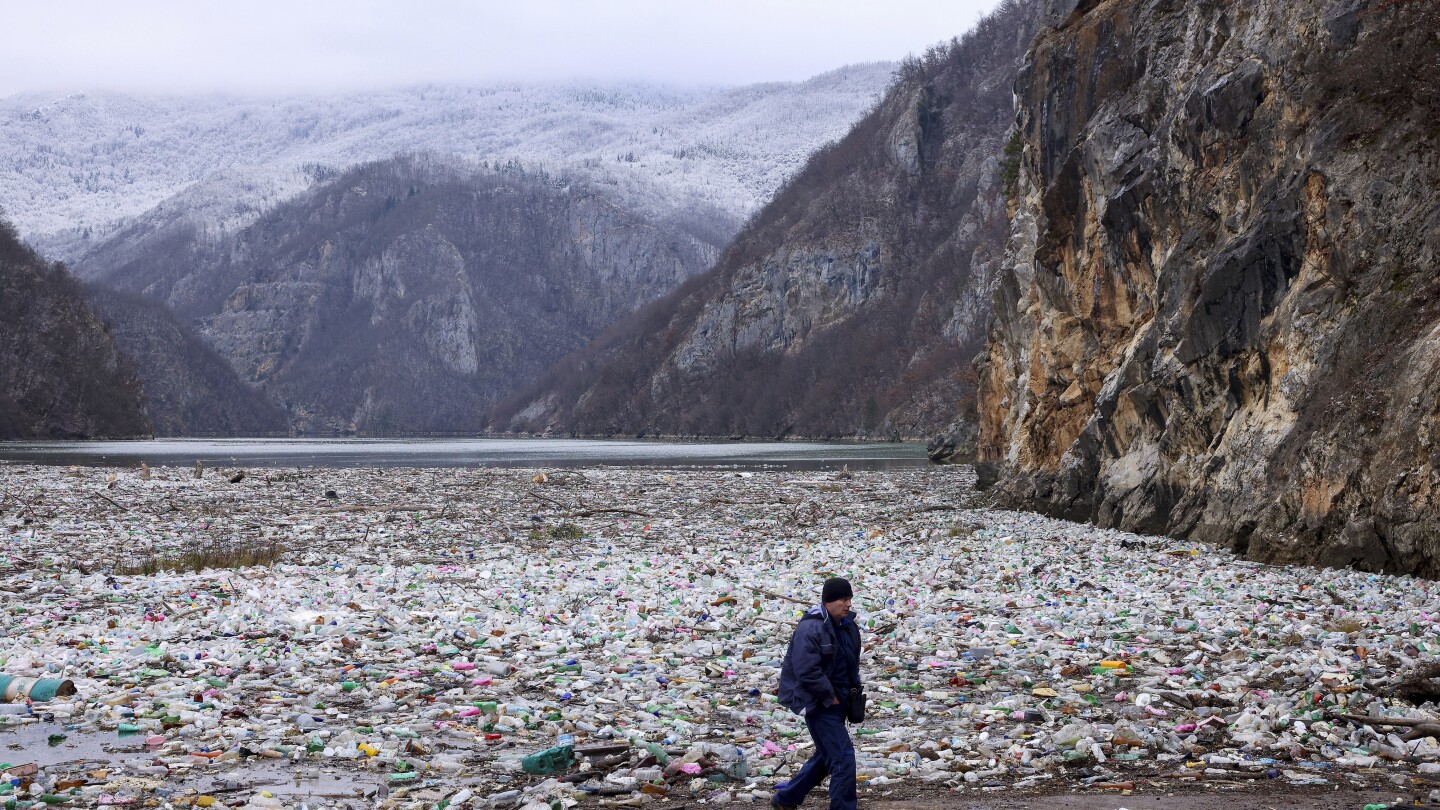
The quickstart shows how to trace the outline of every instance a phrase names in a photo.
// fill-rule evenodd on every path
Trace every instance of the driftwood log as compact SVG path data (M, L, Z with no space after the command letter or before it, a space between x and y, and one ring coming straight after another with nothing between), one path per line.
M1431 661L1416 666L1404 673L1393 683L1384 689L1384 695L1404 700L1415 705L1431 702L1440 702L1440 662Z
M1402 740L1407 742L1430 737L1440 738L1440 724L1433 720L1427 719L1341 714L1337 713L1334 718L1357 724L1372 726L1386 726L1412 729L1401 736Z

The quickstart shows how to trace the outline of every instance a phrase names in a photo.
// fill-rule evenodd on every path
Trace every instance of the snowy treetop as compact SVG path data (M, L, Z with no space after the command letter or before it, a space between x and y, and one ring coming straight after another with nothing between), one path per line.
M498 84L481 87L426 87L324 96L139 96L105 93L48 96L28 94L0 99L0 206L28 239L43 241L62 233L100 235L172 198L231 212L258 212L314 183L355 164L403 154L424 153L492 163L514 160L586 176L622 189L646 188L652 208L658 195L711 205L739 219L753 211L821 145L839 137L880 98L894 67L890 62L849 66L800 83L773 83L735 87L673 87L650 84Z

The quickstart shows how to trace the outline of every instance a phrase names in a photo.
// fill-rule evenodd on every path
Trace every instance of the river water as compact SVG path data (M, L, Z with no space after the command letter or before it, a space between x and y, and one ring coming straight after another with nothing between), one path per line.
M469 466L556 467L625 466L733 466L753 468L816 469L888 469L928 465L923 445L898 443L812 442L679 442L619 440L537 439L159 439L144 441L0 442L0 464L13 463L67 466L136 466L143 461L152 466L190 466L197 460L209 466L292 467L444 467Z

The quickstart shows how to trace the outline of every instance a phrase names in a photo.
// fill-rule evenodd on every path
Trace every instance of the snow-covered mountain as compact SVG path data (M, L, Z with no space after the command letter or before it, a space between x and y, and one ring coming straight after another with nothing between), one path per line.
M174 421L150 404L157 432L270 430L269 423L252 418L250 427L230 415L239 398L218 395L224 383L199 363L177 363L198 353L126 304L135 298L169 308L258 395L286 410L291 430L307 433L472 433L484 429L486 409L644 301L652 300L712 264L721 247L708 238L708 224L644 219L612 199L611 191L558 175L508 169L474 172L428 158L402 157L361 165L277 205L252 224L220 238L197 234L185 222L141 233L129 226L99 243L76 271L121 294L119 300L95 296L106 316L122 318L116 340L133 349L139 367L166 371L146 381L146 393L167 392L161 406L188 397L200 403Z
M707 207L737 222L755 210L817 147L842 135L879 97L893 72L891 62L849 66L797 83L773 83L732 88L683 88L637 84L501 84L476 88L430 87L328 96L254 97L145 97L104 93L58 96L20 95L0 99L0 205L28 239L67 261L86 253L86 243L167 201L207 227L230 231L246 225L275 204L358 163L409 153L427 153L492 165L518 161L531 168L552 168L616 187L635 210L652 213Z

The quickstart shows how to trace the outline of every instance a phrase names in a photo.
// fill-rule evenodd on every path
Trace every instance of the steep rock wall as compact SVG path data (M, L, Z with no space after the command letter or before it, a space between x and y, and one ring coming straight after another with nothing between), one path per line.
M1440 148L1440 3L1355 0L1250 3L1107 0L1082 3L1065 23L1038 36L1017 86L1023 153L1009 247L987 348L980 361L981 478L1011 504L1123 528L1176 534L1232 546L1253 559L1440 575Z

